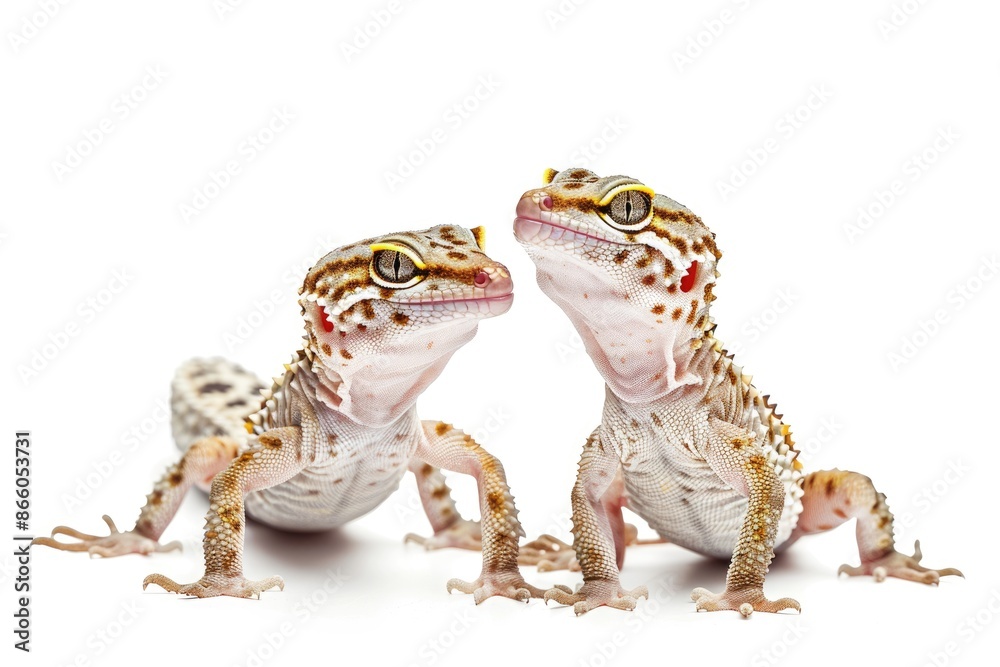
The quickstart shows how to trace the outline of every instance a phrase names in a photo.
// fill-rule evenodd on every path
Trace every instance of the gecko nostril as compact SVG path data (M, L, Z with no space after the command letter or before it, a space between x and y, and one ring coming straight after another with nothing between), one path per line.
M475 287L483 288L487 286L491 281L489 274L484 271L479 271L475 277L474 281Z
M553 203L550 196L545 196L540 202L540 208L544 211L548 211L552 210Z

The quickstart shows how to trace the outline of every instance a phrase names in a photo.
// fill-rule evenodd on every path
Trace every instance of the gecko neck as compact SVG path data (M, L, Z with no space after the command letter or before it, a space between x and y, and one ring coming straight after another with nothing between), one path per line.
M645 406L679 398L692 393L702 394L709 388L713 364L718 354L713 348L714 342L709 335L702 339L703 332L683 329L644 331L635 327L633 337L638 338L634 343L616 346L591 353L591 357L606 383L609 390L620 403L636 406Z
M615 405L629 413L635 412L644 414L662 407L666 404L674 404L679 401L700 402L717 390L718 380L715 369L725 354L720 349L721 344L709 333L700 339L701 345L695 349L687 345L681 350L676 350L673 358L665 357L665 364L646 379L647 385L638 384L644 391L628 392L617 389L609 380L609 376L603 372L607 393L605 405Z
M346 416L356 423L371 427L382 427L393 423L412 407L421 393L438 377L456 351L475 336L478 322L470 321L422 332L414 332L398 339L380 343L377 352L366 354L355 353L350 360L329 358L318 355L312 369L318 383L317 397L329 408Z
M714 361L709 334L697 325L702 324L709 328L708 305L701 301L700 309L693 313L684 310L681 299L671 298L660 308L640 304L641 294L627 295L608 286L601 276L585 273L569 283L539 268L538 275L539 286L567 314L580 336L588 354L610 389L622 401L628 403L646 403L656 401L687 387L703 385ZM682 310L678 320L673 319L674 310Z

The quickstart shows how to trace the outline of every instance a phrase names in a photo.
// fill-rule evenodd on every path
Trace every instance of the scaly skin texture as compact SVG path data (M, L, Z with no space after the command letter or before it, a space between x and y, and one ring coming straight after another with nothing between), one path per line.
M607 385L603 421L586 443L572 497L574 547L585 585L575 594L553 589L545 596L583 612L602 605L631 610L646 589L622 590L618 579L627 541L619 508L626 506L638 513L666 540L712 557L732 556L724 592L716 594L700 588L691 593L698 610L778 611L801 608L794 599L768 600L762 587L776 547L785 547L802 535L826 530L855 517L861 567L841 567L843 573L898 577L932 584L955 569L934 570L919 566L920 551L911 558L894 551L891 512L867 476L836 470L804 474L786 424L715 337L709 312L720 254L713 233L687 208L627 176L599 177L586 169L547 170L544 187L526 192L517 206L515 234L536 265L539 287L568 314ZM558 543L545 536L522 549L522 561L573 567Z
M241 367L221 359L192 360L180 368L172 386L173 433L184 454L154 487L133 529L121 534L107 518L112 534L101 538L60 526L52 532L78 538L69 543L41 537L36 544L106 556L167 550L157 542L192 484L211 489L204 537L205 575L195 583L181 585L158 573L143 582L186 595L250 597L283 584L279 576L253 581L244 577L242 560L246 515L281 529L307 531L335 528L374 509L392 493L407 470L415 472L420 496L434 531L433 538L412 538L430 548L453 546L483 550L483 573L473 582L451 579L447 588L474 594L475 603L496 595L525 600L544 592L525 583L517 568L518 538L523 535L501 463L461 431L441 421L420 421L414 408L417 397L436 378L456 350L473 338L480 320L505 313L512 302L512 283L506 268L483 254L484 230L441 225L427 230L394 234L358 242L325 255L309 272L299 293L305 327L304 344L268 389ZM458 513L440 469L470 474L478 481L482 522L464 520Z

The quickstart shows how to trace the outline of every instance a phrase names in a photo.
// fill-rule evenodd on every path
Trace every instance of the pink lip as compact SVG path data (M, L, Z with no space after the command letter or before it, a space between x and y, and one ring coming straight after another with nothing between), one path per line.
M417 306L430 306L442 304L457 303L480 302L490 303L491 302L497 302L510 299L514 296L512 291L505 294L497 296L472 298L451 299L445 300L419 301L396 301L392 302L400 305Z
M515 231L517 234L518 238L522 238L518 227L519 223L530 223L547 226L563 230L583 237L592 239L609 244L613 244L613 242L603 238L588 234L585 232L554 223L521 216L519 216L514 220Z
M482 302L489 303L512 299L514 292L510 292L504 295L489 297L469 298L445 300L441 300L418 302L398 302L406 305L429 306L441 304L475 302Z
M492 317L506 313L512 304L514 295L511 291L503 295L486 297L417 302L393 302L407 307L431 310L440 306L446 306L450 304L485 304L485 309L481 306L473 307L467 311L461 311L485 317Z

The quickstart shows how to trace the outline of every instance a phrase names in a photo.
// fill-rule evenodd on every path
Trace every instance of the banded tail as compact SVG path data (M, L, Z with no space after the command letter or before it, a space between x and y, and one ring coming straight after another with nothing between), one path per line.
M231 361L217 357L208 359L190 359L179 367L173 379L171 391L172 433L176 444L183 452L198 439L215 436L227 436L242 442L247 438L248 433L245 426L247 417L261 408L261 391L266 386L257 376Z

